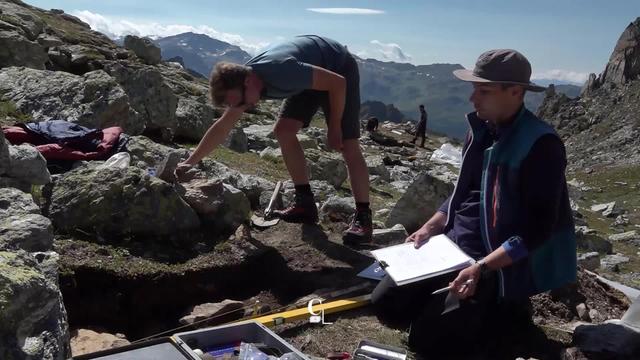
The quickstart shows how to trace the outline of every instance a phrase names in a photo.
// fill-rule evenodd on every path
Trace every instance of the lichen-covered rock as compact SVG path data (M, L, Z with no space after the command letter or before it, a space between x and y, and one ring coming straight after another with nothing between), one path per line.
M392 209L385 223L388 228L397 224L402 224L410 234L416 230L428 220L453 191L454 187L453 183L448 179L444 178L439 174L428 171L422 174L412 182L405 194L401 197Z
M21 181L36 185L43 185L49 183L51 180L51 176L47 168L47 163L43 156L38 152L36 148L29 144L21 144L23 145L9 146L10 162L11 166L8 171L7 176Z
M332 185L337 188L341 186L348 176L347 168L340 155L328 153L318 150L309 149L304 152L308 162L308 166L310 174L310 179L315 180L323 180L328 182Z
M195 212L180 198L171 185L162 180L148 175L145 170L130 166L125 169L86 167L76 169L55 180L45 192L48 204L46 212L58 231L71 232L79 228L90 233L118 236L126 235L141 236L170 235L198 228L200 222Z
M57 268L57 254L52 252L30 254L24 251L20 250L16 252L0 251L0 359L36 359L59 360L66 359L70 356L69 335L66 312L58 285Z
M140 58L148 64L153 65L158 63L162 60L161 57L161 49L157 46L149 39L145 38L141 38L133 35L127 35L124 40L124 44L126 48L131 50Z
M34 118L41 120L64 119L91 128L103 128L111 126L120 126L129 134L138 134L144 129L143 125L136 121L135 115L130 115L129 97L114 79L102 70L93 71L80 76L62 72L46 71L15 67L0 68L0 100L10 100L16 104L17 110Z

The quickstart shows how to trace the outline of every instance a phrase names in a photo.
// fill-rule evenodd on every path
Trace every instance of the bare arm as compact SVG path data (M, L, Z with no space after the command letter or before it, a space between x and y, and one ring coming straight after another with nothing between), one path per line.
M231 130L240 118L245 109L244 107L231 107L226 109L222 116L209 128L192 154L183 164L194 165L197 163L210 153L219 145L223 142Z

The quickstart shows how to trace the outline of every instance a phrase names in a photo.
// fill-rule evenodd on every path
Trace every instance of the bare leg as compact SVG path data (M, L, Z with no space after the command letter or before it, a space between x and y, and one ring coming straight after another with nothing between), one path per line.
M280 118L277 122L274 128L274 132L277 140L281 148L284 161L292 180L295 185L309 184L309 180L306 166L306 162L303 150L296 136L296 135L303 125L301 121L289 118Z
M358 139L345 139L343 142L343 148L342 153L348 169L351 186L353 192L354 198L356 202L369 202L369 178L367 166L361 151Z

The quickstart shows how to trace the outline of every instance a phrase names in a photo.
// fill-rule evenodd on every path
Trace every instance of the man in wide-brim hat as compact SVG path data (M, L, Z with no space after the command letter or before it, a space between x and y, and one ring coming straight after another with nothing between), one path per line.
M470 127L463 149L463 158L459 178L453 193L424 225L406 239L419 247L434 235L444 233L469 255L477 260L475 264L449 277L443 276L428 284L432 289L451 285L450 298L460 299L460 309L443 313L447 294L431 295L430 289L423 289L417 297L421 303L417 308L420 314L411 325L410 343L417 351L425 353L442 352L442 358L449 358L456 351L484 351L490 343L509 341L509 335L520 332L513 327L530 324L529 296L576 281L576 247L574 229L565 176L566 157L563 143L552 127L524 107L525 91L539 92L545 89L530 82L531 64L520 52L508 49L486 51L478 59L473 71L463 69L454 71L455 77L472 83L473 89L470 100L476 110L466 116ZM509 343L503 343L501 348L511 348ZM516 319L528 320L519 323Z

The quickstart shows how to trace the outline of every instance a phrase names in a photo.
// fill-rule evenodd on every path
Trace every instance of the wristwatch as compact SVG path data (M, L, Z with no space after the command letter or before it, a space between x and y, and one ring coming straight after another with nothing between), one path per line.
M489 272L490 270L484 258L483 258L479 260L475 263L479 266L481 275L482 274L485 274Z

